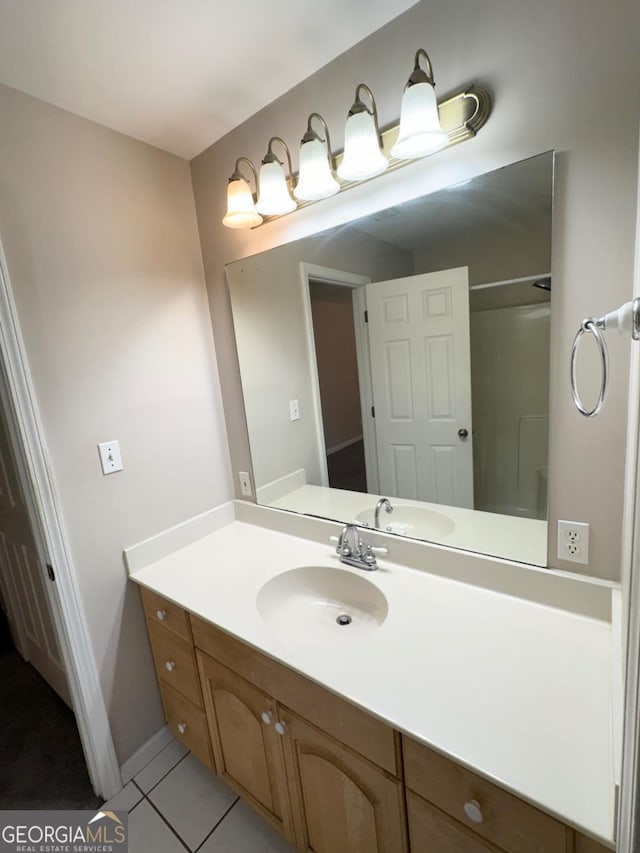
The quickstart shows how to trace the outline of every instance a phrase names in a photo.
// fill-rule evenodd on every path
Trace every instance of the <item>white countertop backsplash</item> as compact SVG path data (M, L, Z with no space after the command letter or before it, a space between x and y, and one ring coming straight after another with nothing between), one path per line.
M615 752L613 715L615 656L612 625L612 595L616 585L365 531L367 541L388 546L390 552L374 573L342 566L327 540L341 525L238 501L216 509L124 551L131 579L276 659L397 728L593 836L611 842L614 830ZM318 642L313 636L288 640L284 628L275 630L262 619L255 604L259 589L272 577L293 567L331 566L363 576L385 593L389 614L380 628L363 636L336 632L335 640Z

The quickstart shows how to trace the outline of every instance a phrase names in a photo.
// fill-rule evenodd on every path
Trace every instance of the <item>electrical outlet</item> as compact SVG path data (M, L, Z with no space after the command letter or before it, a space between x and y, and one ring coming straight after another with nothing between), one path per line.
M244 496L252 496L252 491L250 477L248 472L239 472L239 478L241 490L241 494Z
M300 415L299 404L298 400L293 400L289 402L290 410L290 419L292 422L300 419Z
M589 524L578 522L559 520L558 525L557 554L559 559L570 561L586 565L589 561Z

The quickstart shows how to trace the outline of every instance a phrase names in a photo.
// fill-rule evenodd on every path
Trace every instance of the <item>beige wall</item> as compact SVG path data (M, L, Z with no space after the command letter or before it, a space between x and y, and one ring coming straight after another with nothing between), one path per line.
M615 366L607 409L597 420L587 421L575 413L569 395L567 366L572 338L581 318L606 311L631 297L637 167L639 92L631 83L640 76L637 34L640 29L640 5L634 0L620 0L614 13L605 5L576 0L505 3L500 0L431 0L422 2L293 89L226 136L191 163L199 224L234 471L250 464L229 306L224 281L224 264L340 222L549 149L557 150L554 236L550 464L550 563L570 570L576 566L556 561L554 529L558 517L586 521L592 525L590 572L603 577L619 578L629 342L611 339L611 360ZM401 93L415 49L421 45L429 50L440 96L472 81L490 88L494 99L493 114L478 138L246 234L221 227L227 179L239 154L260 162L270 135L281 134L295 150L310 111L322 112L333 132L334 145L341 147L343 123L357 83L366 79L376 95L382 126L397 120Z
M230 475L188 163L5 87L0 88L0 228L50 456L119 759L124 761L162 726L163 720L137 590L127 582L121 549L231 497ZM119 439L125 470L105 478L100 471L96 442Z

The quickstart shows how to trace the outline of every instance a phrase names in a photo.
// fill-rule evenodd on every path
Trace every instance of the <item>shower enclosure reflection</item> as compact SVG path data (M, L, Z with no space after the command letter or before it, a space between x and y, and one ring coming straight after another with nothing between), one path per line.
M381 495L391 498L395 512L383 516L382 529L541 565L546 562L546 509L552 192L553 154L548 153L433 194L227 266L258 502L300 512L373 525L373 507Z

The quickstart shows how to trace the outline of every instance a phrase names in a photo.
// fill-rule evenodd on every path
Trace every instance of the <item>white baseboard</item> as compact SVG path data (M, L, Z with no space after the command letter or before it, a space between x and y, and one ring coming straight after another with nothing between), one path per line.
M363 440L363 435L361 434L356 436L329 448L326 450L327 455L330 455L340 451L358 442Z
M154 735L127 760L120 768L123 787L135 776L149 764L151 760L163 750L175 738L169 729L166 725Z

